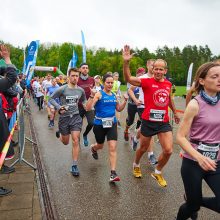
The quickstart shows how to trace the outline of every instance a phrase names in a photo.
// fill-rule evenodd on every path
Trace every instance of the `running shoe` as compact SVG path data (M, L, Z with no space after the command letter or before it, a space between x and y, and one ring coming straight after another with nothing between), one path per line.
M6 156L5 159L6 160L10 160L14 158L15 154L11 154L13 155Z
M56 131L56 137L59 138L60 138L60 131L58 131L60 130Z
M150 164L152 165L156 165L158 162L154 154L150 155L150 157L148 159Z
M1 169L0 172L2 174L9 174L13 172L15 172L15 168L13 167L9 167L3 164Z
M79 176L79 170L77 165L72 165L71 172L73 176Z
M142 176L141 170L139 166L133 166L133 175L137 178L141 178Z
M86 148L89 144L87 137L88 136L83 136L84 147L85 146Z
M129 135L128 131L124 131L124 140L127 141L129 140Z
M95 160L98 160L98 155L97 151L94 150L92 144L91 147L91 151L92 155Z
M136 151L138 143L139 142L134 140L134 136L132 136L131 139L132 148L135 152Z
M0 187L0 196L4 196L9 194L13 191L10 189L6 189L2 187Z
M49 128L52 128L54 126L51 120L48 125Z
M110 182L115 182L120 181L120 179L118 175L117 176L116 172L111 172L110 178Z
M162 174L151 173L151 176L157 181L158 185L162 187L166 187L167 186L167 182L166 181L163 177Z

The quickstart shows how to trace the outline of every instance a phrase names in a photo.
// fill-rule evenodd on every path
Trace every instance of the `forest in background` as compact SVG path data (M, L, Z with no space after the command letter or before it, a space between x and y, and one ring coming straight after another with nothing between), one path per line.
M146 60L151 59L156 59L160 58L166 60L168 64L168 72L169 78L172 78L173 84L181 86L186 85L188 70L190 63L194 62L193 73L193 77L200 64L220 58L220 56L214 56L208 46L208 45L203 46L187 45L182 50L177 47L170 48L166 46L157 48L156 52L150 52L147 48L139 49L134 47L131 51L136 53L130 64L132 74L134 75L138 67L145 67ZM42 43L39 47L36 66L58 66L65 75L66 73L69 62L72 57L73 49L76 51L78 57L77 66L79 66L82 61L82 46L66 42L61 44L55 43ZM103 75L107 72L119 72L120 76L120 80L123 84L124 82L122 71L123 62L122 59L122 53L120 49L108 50L104 48L92 47L87 49L86 54L87 62L89 66L91 76L98 75ZM16 47L6 42L0 41L0 43L5 43L9 45L11 50L11 59L18 69L22 70L23 62L23 48ZM35 74L42 76L47 73L36 72Z

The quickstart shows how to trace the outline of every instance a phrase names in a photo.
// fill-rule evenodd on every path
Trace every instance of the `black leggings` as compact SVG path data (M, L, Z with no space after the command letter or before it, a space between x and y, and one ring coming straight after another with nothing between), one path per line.
M79 113L82 119L85 117L83 116L86 116L87 122L89 124L87 124L85 132L84 131L83 136L87 136L90 131L93 127L93 123L95 115L94 110L88 111L87 111L83 108L79 108Z
M41 97L37 97L37 103L39 107L39 110L42 109L43 104L44 96L39 96Z
M198 163L190 159L184 158L182 164L181 170L181 174L184 185L187 202L181 205L177 216L177 220L184 220L189 218L193 213L198 211L201 206L212 210L216 212L220 213L220 161L218 161L216 171L205 171L200 167ZM202 197L202 180L204 179L214 193L215 197Z

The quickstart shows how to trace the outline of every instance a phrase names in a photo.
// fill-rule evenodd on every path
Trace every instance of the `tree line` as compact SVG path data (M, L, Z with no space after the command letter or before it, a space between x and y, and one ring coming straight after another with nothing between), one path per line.
M200 64L220 58L220 56L214 56L208 46L208 45L203 46L187 45L182 50L177 47L170 48L166 46L160 48L159 46L154 53L145 48L141 49L135 48L131 51L136 53L130 64L132 74L135 75L136 69L139 67L145 67L146 60L151 59L156 59L160 58L166 60L168 64L168 74L175 85L186 85L188 70L190 63L194 62L193 73L193 77ZM38 52L37 61L36 66L57 66L65 75L70 60L72 57L73 47L78 56L77 66L79 66L82 61L82 46L66 42L61 44L55 43L41 43ZM124 82L122 71L123 66L122 53L120 49L108 50L104 48L90 47L92 48L87 48L86 54L91 76L98 75L103 75L108 72L119 72L120 76L120 80L123 84ZM23 65L23 49L10 44L12 61L16 66L17 68L21 70ZM36 72L35 74L42 76L47 73ZM1 41L1 44L5 42Z

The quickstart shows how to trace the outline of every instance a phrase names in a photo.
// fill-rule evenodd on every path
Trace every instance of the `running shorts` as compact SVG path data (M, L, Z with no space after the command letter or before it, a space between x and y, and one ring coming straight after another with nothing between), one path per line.
M142 119L141 130L141 134L146 137L150 137L155 135L159 133L164 133L170 131L172 131L172 127L170 126L169 122L154 122L147 120Z
M60 117L59 120L58 124L59 130L62 135L66 135L71 134L71 131L81 131L82 127L82 119L79 114L76 114L71 117L71 116L64 117Z
M103 144L105 140L105 137L107 137L107 141L113 140L117 141L117 123L114 123L111 128L103 128L103 126L101 125L95 125L93 126L93 130L95 137L97 143L99 144Z

